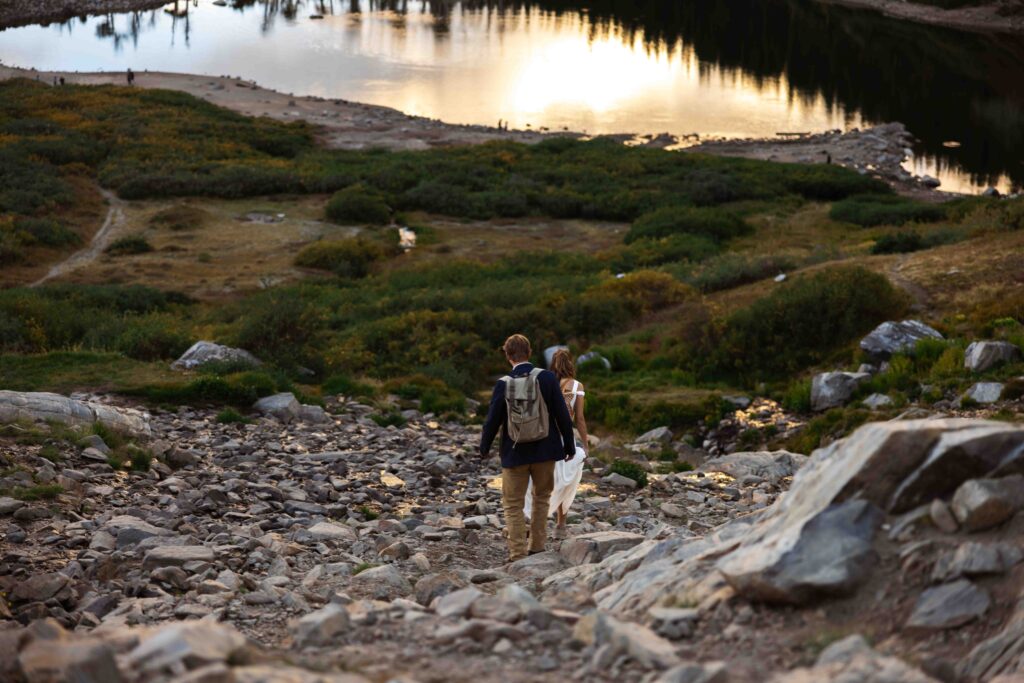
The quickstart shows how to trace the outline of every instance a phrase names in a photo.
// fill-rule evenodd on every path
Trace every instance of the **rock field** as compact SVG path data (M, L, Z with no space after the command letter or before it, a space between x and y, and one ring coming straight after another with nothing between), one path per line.
M404 427L381 427L369 417L376 409L339 397L318 412L275 396L250 423L221 424L212 410L136 413L148 421L147 447L156 456L146 471L115 470L105 460L106 443L95 435L81 443L31 444L9 437L34 428L23 420L4 431L0 452L9 464L0 482L6 492L44 485L62 487L53 501L0 496L0 680L102 682L506 681L795 682L1015 681L1024 671L1024 611L1016 607L1021 574L1024 485L1024 429L995 421L941 418L873 423L809 457L784 452L692 454L706 460L699 471L654 476L642 490L629 479L607 476L595 456L570 520L570 537L525 560L506 565L496 457L483 462L474 454L479 429L408 411ZM673 448L672 432L658 430L627 449ZM86 403L125 411L99 396Z

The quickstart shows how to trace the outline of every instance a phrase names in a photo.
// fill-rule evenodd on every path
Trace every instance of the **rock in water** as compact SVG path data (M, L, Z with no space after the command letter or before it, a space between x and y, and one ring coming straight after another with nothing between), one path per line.
M199 341L194 344L178 359L171 364L171 369L182 370L191 370L210 363L216 363L235 364L253 366L260 366L261 362L249 352L242 349L234 348L207 341Z
M999 364L1017 359L1020 355L1020 351L1016 345L1002 341L976 341L969 345L965 353L964 368L974 372L984 372Z
M850 399L861 384L870 379L871 375L867 373L833 372L817 374L812 380L811 397L811 406L813 411L823 411L828 409L845 405Z
M908 628L931 630L953 628L967 623L979 617L987 611L990 605L990 599L987 593L966 579L962 579L957 581L925 590L920 597L907 623Z
M889 321L881 324L860 342L860 348L876 361L887 360L899 352L912 351L918 342L924 339L943 339L942 335L936 330L918 321L912 320L908 320L900 322Z

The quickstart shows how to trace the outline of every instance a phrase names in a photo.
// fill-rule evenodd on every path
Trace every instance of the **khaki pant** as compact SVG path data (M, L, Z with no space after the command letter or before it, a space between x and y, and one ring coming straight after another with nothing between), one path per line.
M510 562L527 557L526 521L524 511L526 492L532 478L533 484L532 512L529 541L529 551L540 552L545 548L549 502L554 485L555 460L502 469L502 500L507 530Z

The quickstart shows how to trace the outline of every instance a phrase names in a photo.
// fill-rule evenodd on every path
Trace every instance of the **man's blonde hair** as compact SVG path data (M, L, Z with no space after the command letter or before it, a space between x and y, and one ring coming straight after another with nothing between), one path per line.
M514 334L507 338L503 345L503 350L508 359L514 362L521 362L529 359L532 351L530 341L524 336L520 334Z

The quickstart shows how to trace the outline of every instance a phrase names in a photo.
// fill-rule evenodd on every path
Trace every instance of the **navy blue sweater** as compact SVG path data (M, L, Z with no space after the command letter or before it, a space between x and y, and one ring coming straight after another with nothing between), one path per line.
M503 431L500 449L502 468L562 459L576 454L571 418L556 377L552 372L545 370L539 374L538 379L541 394L547 405L550 423L547 437L540 441L515 444L504 429L507 419L507 408L505 398L505 383L499 379L494 388L487 418L483 427L480 449L481 457L486 457L499 430ZM528 375L533 369L533 364L523 363L514 368L509 375L516 377Z

